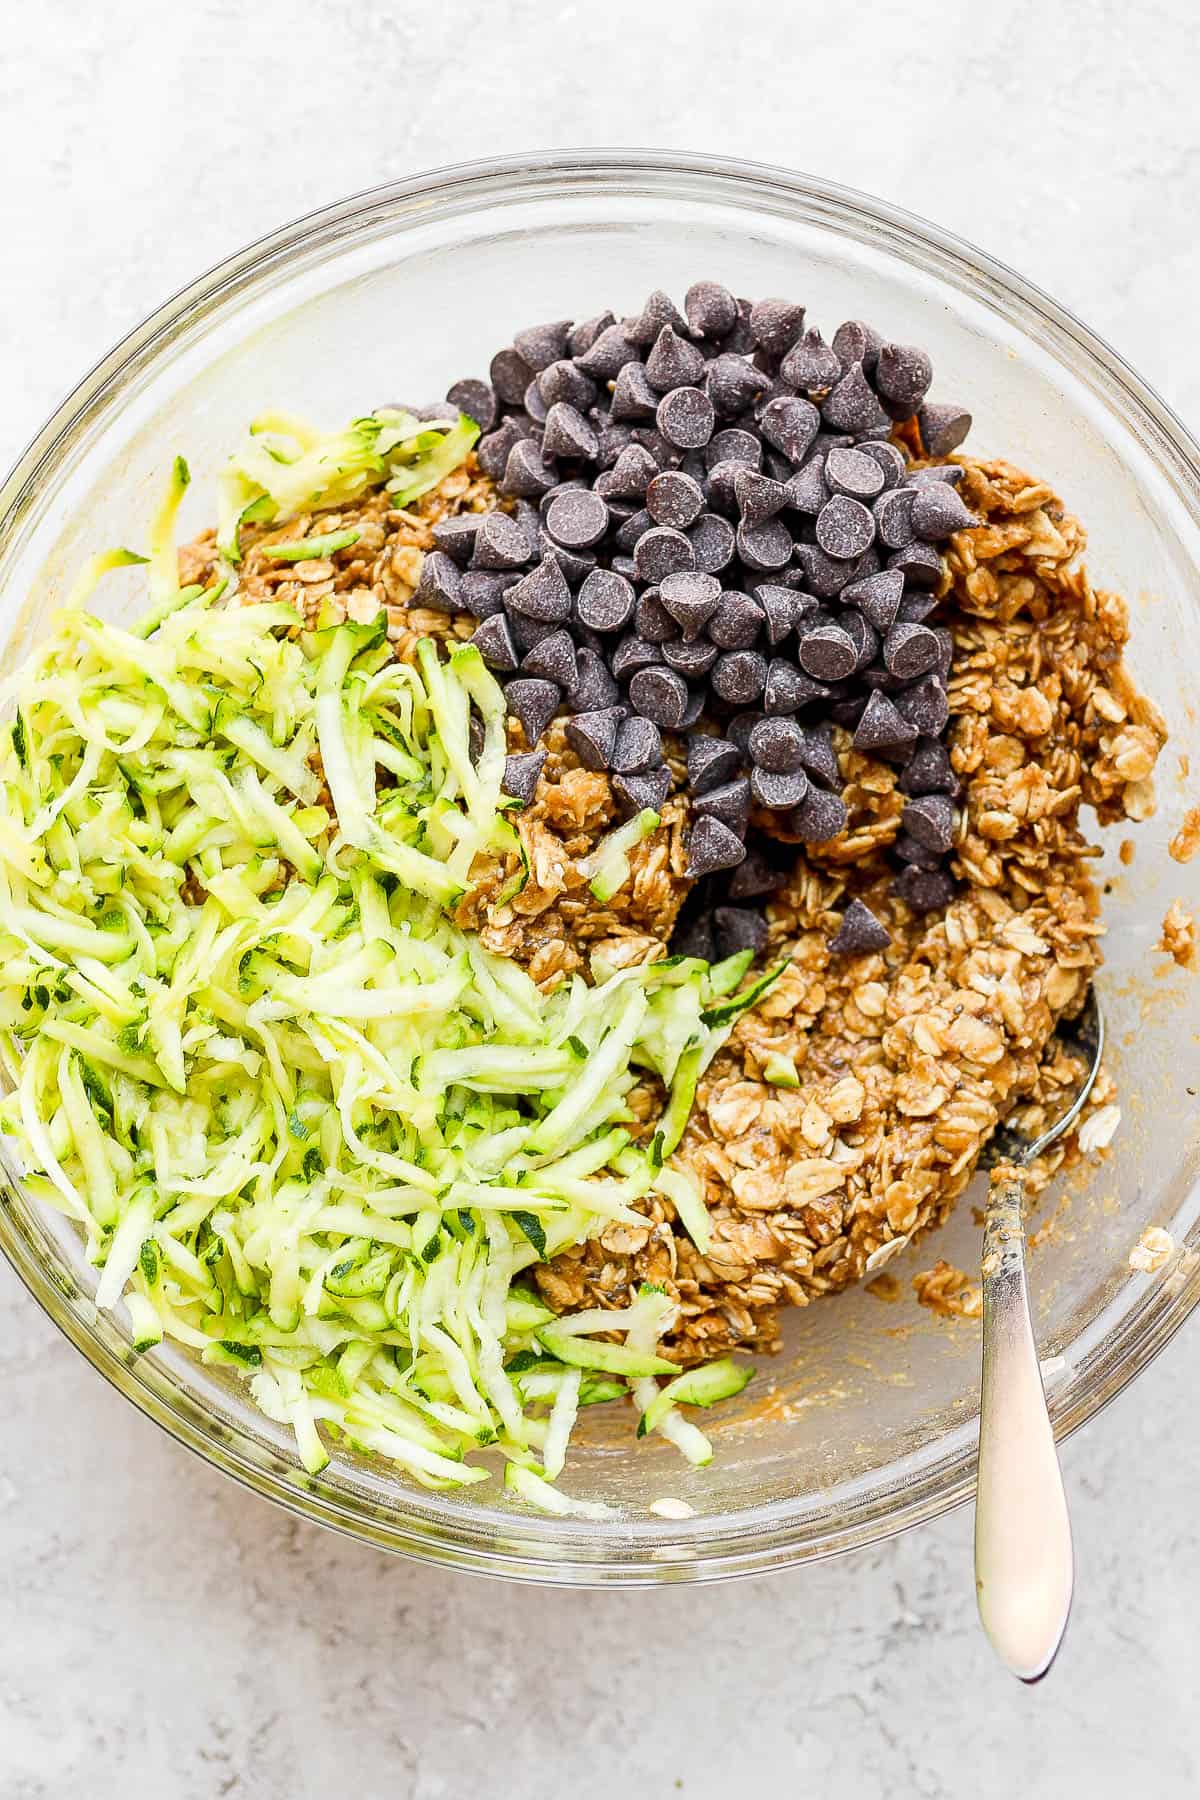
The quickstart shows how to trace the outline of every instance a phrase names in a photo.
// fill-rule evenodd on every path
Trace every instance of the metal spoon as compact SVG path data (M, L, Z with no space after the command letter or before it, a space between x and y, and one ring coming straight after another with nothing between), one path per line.
M1074 1572L1070 1522L1031 1321L1025 1271L1024 1180L1020 1174L992 1182L985 1216L982 1262L983 1331L982 1380L975 1530L975 1573L979 1616L992 1646L1009 1669L1026 1683L1040 1679L1051 1665L1065 1632L1072 1596ZM996 1133L987 1160L1025 1167L1068 1131L1083 1109L1099 1071L1105 1038L1104 1022L1093 989L1078 1019L1059 1028L1058 1039L1087 1060L1087 1073L1068 1110L1032 1142L1007 1129Z

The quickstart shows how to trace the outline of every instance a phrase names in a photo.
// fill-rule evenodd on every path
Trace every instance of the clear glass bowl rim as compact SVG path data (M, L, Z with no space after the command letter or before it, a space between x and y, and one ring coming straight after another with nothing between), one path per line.
M768 164L667 150L559 149L459 163L376 186L309 213L235 253L165 302L99 361L41 427L0 488L0 572L26 518L71 452L157 354L211 313L301 257L368 234L376 220L460 214L484 206L628 187L660 199L718 200L737 210L783 212L888 250L996 310L1121 409L1193 522L1200 527L1200 447L1172 410L1110 346L1033 283L963 239L887 202L833 182ZM44 1263L20 1220L24 1202L0 1171L0 1250L43 1310L100 1374L170 1435L230 1477L299 1515L382 1548L480 1573L565 1585L628 1585L720 1579L794 1565L861 1548L944 1513L971 1496L975 1475L974 1446L958 1441L912 1479L881 1485L850 1519L833 1517L804 1527L785 1502L689 1521L587 1522L438 1506L438 1497L398 1490L396 1509L387 1513L322 1480L286 1477L181 1392L170 1398L96 1330L94 1309ZM1087 1360L1085 1382L1073 1381L1051 1404L1056 1434L1061 1440L1093 1416L1149 1364L1200 1301L1200 1258L1184 1279L1154 1289L1128 1309Z

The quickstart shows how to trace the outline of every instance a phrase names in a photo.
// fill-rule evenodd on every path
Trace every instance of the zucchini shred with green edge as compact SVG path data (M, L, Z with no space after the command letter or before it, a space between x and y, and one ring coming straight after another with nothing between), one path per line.
M671 1164L700 1078L737 1019L780 971L771 969L740 991L750 952L717 966L681 957L573 979L545 997L516 962L491 953L449 919L478 854L518 848L501 787L506 751L504 695L472 645L442 659L426 640L413 667L392 659L381 622L305 631L288 605L220 606L224 587L180 589L172 525L189 476L179 460L144 559L119 550L92 559L50 638L4 688L17 713L0 747L0 1046L13 1090L0 1106L0 1124L18 1148L26 1190L74 1219L99 1270L98 1306L125 1306L138 1350L169 1338L244 1376L261 1411L293 1431L306 1469L321 1470L331 1441L388 1459L431 1488L488 1479L468 1453L494 1446L514 1494L551 1512L606 1513L556 1488L579 1406L632 1394L643 1433L657 1430L697 1464L712 1456L708 1439L677 1410L738 1393L750 1372L726 1360L684 1373L658 1352L677 1311L663 1291L645 1286L626 1307L555 1316L520 1283L522 1271L618 1221L643 1225L636 1201L662 1192L703 1253L708 1219L695 1178ZM146 560L150 608L140 624L123 630L82 610L90 588L108 569ZM288 517L265 460L226 478L227 514ZM596 848L596 880L605 894L629 877L625 849L658 821L651 812ZM639 1144L628 1094L647 1073L667 1090L661 1118ZM423 443L438 480L473 441L462 420ZM290 426L317 490L339 455ZM397 478L419 489L428 474L415 454ZM472 716L483 724L482 750L470 750Z

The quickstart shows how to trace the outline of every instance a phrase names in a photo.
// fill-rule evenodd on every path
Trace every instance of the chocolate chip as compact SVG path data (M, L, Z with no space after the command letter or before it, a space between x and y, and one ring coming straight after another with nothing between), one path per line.
M682 336L688 335L689 327L669 296L662 289L656 289L648 296L639 316L622 322L622 328L628 340L642 348L648 347L654 343L664 327L669 326Z
M557 478L552 466L547 462L539 446L530 439L525 438L514 444L508 456L502 477L498 484L499 492L506 496L519 496L532 499L538 498L556 484Z
M622 720L617 730L611 760L613 770L624 775L643 773L659 765L663 759L661 735L657 726L645 717L634 715Z
M970 431L972 420L969 413L955 406L926 402L917 415L922 442L928 455L936 457L949 455L961 445Z
M647 510L642 508L636 510L620 523L614 535L616 548L623 554L631 554L635 551L638 540L651 528L652 522Z
M650 452L640 444L632 443L621 451L615 463L602 482L596 481L595 490L606 498L610 496L644 500L649 483L658 472L658 466Z
M736 544L739 557L746 567L757 573L768 573L784 568L791 559L793 548L791 535L785 523L780 518L770 518L753 525L742 523L736 532Z
M571 616L571 597L568 585L557 558L549 553L508 591L506 602L509 607L536 620L557 623L566 621Z
M608 473L614 468L622 452L634 442L631 425L613 421L598 409L594 409L589 416L597 431L598 448L596 460L602 472ZM604 492L597 481L595 491Z
M853 671L857 658L854 644L844 630L834 625L820 625L804 635L799 645L798 660L803 671L818 681L832 682L842 680Z
M923 870L931 871L941 866L943 853L928 847L903 829L896 837L893 847L894 854L903 862Z
M554 623L535 620L513 609L507 615L514 642L519 653L523 654L554 633L559 627Z
M707 685L701 681L690 690L687 704L679 727L680 731L688 731L695 725L708 705Z
M492 387L499 400L510 406L520 406L534 371L515 348L501 349L492 359L489 372Z
M829 500L829 491L824 476L824 458L813 457L788 481L789 497L788 505L794 510L809 516L817 516Z
M943 540L954 532L980 524L979 520L967 507L955 487L943 483L918 485L914 490L911 517L912 526L918 538L931 541Z
M752 432L736 427L727 427L715 433L703 451L705 469L710 470L723 462L731 462L755 469L761 468L763 457L762 443Z
M903 810L902 825L917 841L931 850L944 854L952 847L954 832L954 808L951 799L946 794L928 794L910 800Z
M613 555L609 562L612 572L620 574L632 582L636 576L636 569L632 557L621 555Z
M935 609L938 603L936 596L927 590L914 590L901 598L897 616L901 622L921 624ZM899 574L899 571L888 571L888 573Z
M718 339L727 335L737 324L739 315L737 301L730 291L719 284L711 281L700 281L690 286L685 297L684 308L689 326L698 336L708 339Z
M794 559L804 587L821 599L829 599L838 595L846 584L860 577L860 572L855 563L832 557L815 544L799 543L794 548Z
M496 422L498 414L497 398L489 383L470 378L456 382L447 391L446 400L478 425L481 433L489 433Z
M934 675L930 675L897 696L896 705L899 712L922 736L939 737L949 720L949 707L945 689Z
M667 642L679 635L677 624L662 604L659 589L653 588L642 594L637 601L635 609L635 626L641 637L657 644Z
M824 478L831 493L845 495L867 503L875 498L884 488L885 475L880 463L861 450L853 448L837 448L829 452L824 465Z
M768 924L761 912L750 908L717 907L712 915L717 953L723 959L750 948L757 954L767 946L769 932Z
M874 373L882 340L881 334L863 320L849 320L840 325L832 340L832 346L842 368L848 368L855 363L861 363L868 377Z
M598 568L590 572L583 581L575 601L575 614L581 625L598 632L614 632L623 628L633 615L635 603L635 589L629 580L608 570Z
M463 609L482 621L504 610L504 595L517 578L512 572L476 571L465 571L460 586L460 598Z
M567 404L583 414L595 403L597 392L596 384L569 359L554 361L536 376L536 386L546 408L551 409L557 404Z
M712 915L708 912L701 912L690 918L681 916L670 939L672 954L699 959L710 963L717 960L717 954Z
M564 729L565 738L585 768L598 772L605 771L613 766L612 759L621 720L620 709L615 706L577 714L566 722Z
M620 700L620 691L614 678L600 655L589 646L584 645L578 651L576 661L576 677L566 696L575 712L584 712L612 706Z
M729 898L738 899L757 897L776 891L786 884L786 878L782 872L771 867L759 852L750 850L729 878L728 891Z
M860 364L852 364L833 387L821 406L822 418L826 426L841 432L886 432L888 422Z
M679 674L665 667L644 668L634 674L629 685L630 702L638 713L664 729L675 730L680 727L689 698L687 684Z
M755 764L771 773L789 773L804 765L805 732L792 718L768 717L758 723L750 733L748 744L750 754Z
M599 542L608 528L609 516L603 497L589 490L567 490L556 495L547 510L545 524L551 537L569 549L586 549Z
M930 587L936 585L941 575L942 561L938 552L928 543L914 541L893 553L888 559L888 566L901 570L907 585Z
M418 585L412 601L413 606L446 613L455 613L461 609L461 574L456 562L445 551L435 550L426 553L423 557Z
M494 481L499 481L504 474L509 454L516 443L527 437L527 431L514 418L506 418L490 433L480 439L476 447L476 455L481 469Z
M737 514L737 504L735 483L739 474L752 473L743 464L727 461L713 465L706 475L703 490L708 506L717 512L731 517Z
M904 869L892 884L892 891L915 912L922 914L942 909L954 899L955 887L952 877L944 870L928 872L909 867Z
M706 392L716 413L726 418L735 418L751 406L759 395L770 388L770 378L739 355L722 353L708 363L705 380Z
M859 501L842 494L835 494L823 507L816 521L817 544L829 555L846 561L860 555L874 542L875 522L869 509Z
M478 534L485 514L471 513L457 516L440 521L432 527L434 542L437 549L451 556L460 567L465 567L470 560Z
M781 363L780 376L790 387L811 397L822 395L836 383L841 375L841 364L833 349L826 345L819 331L811 330L804 334L788 352Z
M888 490L875 502L872 509L881 543L890 550L900 550L913 543L914 533L911 520L915 489L905 487Z
M736 537L732 526L717 513L707 512L702 514L687 534L692 547L696 569L706 573L720 573L733 559L736 546Z
M539 534L539 544L542 560L552 558L559 566L567 584L578 585L596 567L596 559L593 553L571 551L551 539L548 533L543 530Z
M711 668L718 655L717 647L707 640L669 642L662 645L663 661L669 666L690 680L697 680Z
M645 364L647 381L657 394L662 395L676 388L697 386L703 378L705 369L704 358L694 344L681 337L670 325L664 325L655 341Z
M514 348L527 365L536 373L544 369L554 362L566 356L571 320L561 320L524 329L514 335Z
M502 790L525 806L531 805L535 798L538 780L548 753L543 749L535 749L524 753L518 753L507 756L501 784Z
M621 369L614 384L611 403L611 412L614 419L624 421L645 421L655 418L659 396L649 382L645 365L640 362L629 362Z
M606 311L589 320L577 323L571 329L568 335L568 350L571 358L578 358L586 352L603 332L616 322L611 311Z
M744 845L735 833L717 819L703 817L696 820L689 836L687 876L694 879L722 869L736 866L745 856Z
M568 631L559 629L540 641L524 658L521 666L523 675L540 677L567 689L573 684L576 676L576 648Z
M767 660L755 650L735 650L721 655L714 666L711 678L711 687L720 697L731 705L746 707L752 705L763 693L767 675Z
M939 646L939 656L935 671L940 682L944 686L948 683L952 667L954 654L954 641L952 633L944 626L933 626L933 630Z
M937 664L939 651L938 641L933 632L923 625L898 622L888 631L883 643L883 659L888 672L905 681L914 680L931 670Z
M564 401L560 401L550 406L546 417L542 446L544 455L573 460L594 460L598 452L598 438L594 429L577 407Z
M847 632L855 646L856 653L855 674L873 662L879 648L880 638L859 612L847 607L840 616L839 625Z
M601 332L587 350L575 357L576 365L589 376L600 381L613 380L627 363L639 360L637 347L625 337L619 326L611 325Z
M754 342L771 359L780 359L796 341L803 329L805 308L783 298L767 298L755 303L751 308L749 319L750 332Z
M695 562L693 547L688 538L670 527L654 527L640 536L633 554L638 578L644 582L659 583L673 573L693 569Z
M679 471L665 470L656 475L649 484L646 493L646 508L655 523L684 531L697 520L704 507L704 497L700 484L690 476Z
M909 417L915 412L932 382L932 364L926 352L918 347L885 342L880 348L874 378L877 391L884 400L891 403L898 417Z
M538 378L535 376L526 391L522 408L534 424L544 426L549 409L541 394Z
M947 463L931 465L913 470L908 477L909 485L920 486L935 483L944 483L956 486L964 479L966 471L961 465Z
M744 526L755 526L774 517L783 509L789 498L789 489L782 483L752 469L736 465L732 483L736 504Z
M688 785L693 795L702 795L732 779L741 769L741 756L737 746L724 739L701 733L690 736L687 743L687 765Z
M891 934L871 910L861 900L853 899L846 907L839 929L828 945L831 955L856 955L883 950L892 942Z
M728 739L738 750L745 760L749 760L748 742L751 731L764 715L761 710L746 710L736 714L725 726L725 734Z
M790 715L815 700L828 697L828 686L794 667L791 662L781 657L771 659L766 680L764 703L767 713L772 716Z
M801 763L814 778L832 788L840 788L842 781L841 771L833 744L830 728L824 724L805 729Z
M905 478L907 465L904 455L897 446L887 441L870 440L859 443L857 447L861 454L867 455L878 464L884 476L884 486L889 490L896 488Z
M499 672L514 672L518 666L519 659L508 621L501 611L482 620L470 640L475 644L488 667Z
M714 407L709 395L696 386L680 386L663 396L656 410L656 426L668 443L682 450L701 448L710 440L714 424Z
M770 399L762 409L759 419L762 436L792 464L801 464L812 446L820 427L820 415L816 407L806 399L793 395L783 395Z
M660 664L662 660L658 645L635 633L631 633L622 638L613 653L611 661L612 673L619 679L625 679L638 670Z
M668 574L660 580L659 595L662 606L679 627L685 640L690 641L697 639L716 612L722 597L719 581L713 575L693 570L683 570Z
M887 632L895 623L903 596L903 576L898 570L888 569L847 584L842 590L840 598L846 604L857 608L869 625L879 632Z
M754 798L761 805L773 810L789 810L801 804L808 791L808 775L800 768L784 773L776 773L755 765L751 772L750 783Z
M532 747L538 741L558 709L561 697L557 686L549 680L521 676L509 682L505 690L505 696L508 712L519 720L524 728L527 741Z
M883 691L875 690L870 695L854 732L853 744L856 750L867 753L875 751L902 748L914 742L917 734L915 726L901 715L893 701Z
M614 774L611 778L611 786L625 815L632 816L647 808L660 812L671 790L671 775L668 768L661 766L643 773L628 775Z
M755 597L764 615L768 642L775 648L790 635L807 609L805 602L807 598L792 589L768 583L759 585L755 590Z
M707 791L704 795L693 798L692 811L694 819L709 817L718 819L740 838L744 836L748 824L751 801L751 783L746 777L739 776L725 784Z
M845 830L848 820L847 808L840 796L825 791L810 784L804 800L789 816L788 826L804 843L814 845L826 843L837 837Z

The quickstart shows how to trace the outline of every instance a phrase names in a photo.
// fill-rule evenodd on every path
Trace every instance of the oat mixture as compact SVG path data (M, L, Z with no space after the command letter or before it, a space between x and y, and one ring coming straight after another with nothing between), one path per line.
M1079 1007L1100 957L1101 915L1079 808L1090 805L1102 823L1148 818L1154 805L1151 775L1166 732L1155 707L1135 689L1121 659L1129 628L1123 600L1092 587L1083 561L1084 531L1049 487L1005 463L963 459L962 495L982 524L950 539L934 622L954 633L950 752L963 792L952 866L961 888L944 914L915 915L892 892L884 852L897 839L903 802L894 765L855 751L845 731L835 738L850 815L845 835L799 852L788 884L766 902L772 952L791 958L775 989L742 1021L704 1079L678 1158L701 1178L713 1225L710 1253L700 1256L662 1196L648 1202L645 1227L618 1224L536 1272L541 1292L557 1310L626 1303L637 1282L659 1282L680 1302L681 1322L666 1354L688 1363L737 1347L774 1348L782 1305L800 1305L878 1271L914 1236L941 1222L971 1179L980 1151L1001 1118L1035 1131L1058 1110L1078 1072L1051 1041L1057 1019ZM607 775L581 767L558 722L551 728L535 801L519 820L531 878L513 902L498 901L513 866L483 866L458 915L492 949L518 959L547 991L598 951L618 965L663 955L685 893L687 799L668 800L660 827L631 851L632 878L603 909L591 897L578 864L619 816ZM381 493L354 507L247 534L239 600L288 599L309 621L323 615L366 620L385 607L396 655L410 659L421 636L470 636L474 620L410 606L437 521L497 505L494 487L472 459L411 510L395 512ZM831 958L828 942L849 897L862 897L893 934L885 952ZM356 526L359 541L331 558L282 567L263 554L273 540ZM922 1298L939 1310L960 1312L965 1279L942 1263L923 1277ZM216 563L210 536L184 552L183 580L204 581ZM1080 1152L1068 1138L1033 1171L1032 1191ZM799 1085L770 1085L762 1073L769 1056L791 1059ZM1111 1104L1112 1083L1102 1073L1091 1109ZM511 748L525 748L521 725L510 721ZM668 761L678 772L681 748L668 741ZM1171 921L1173 955L1183 930Z

